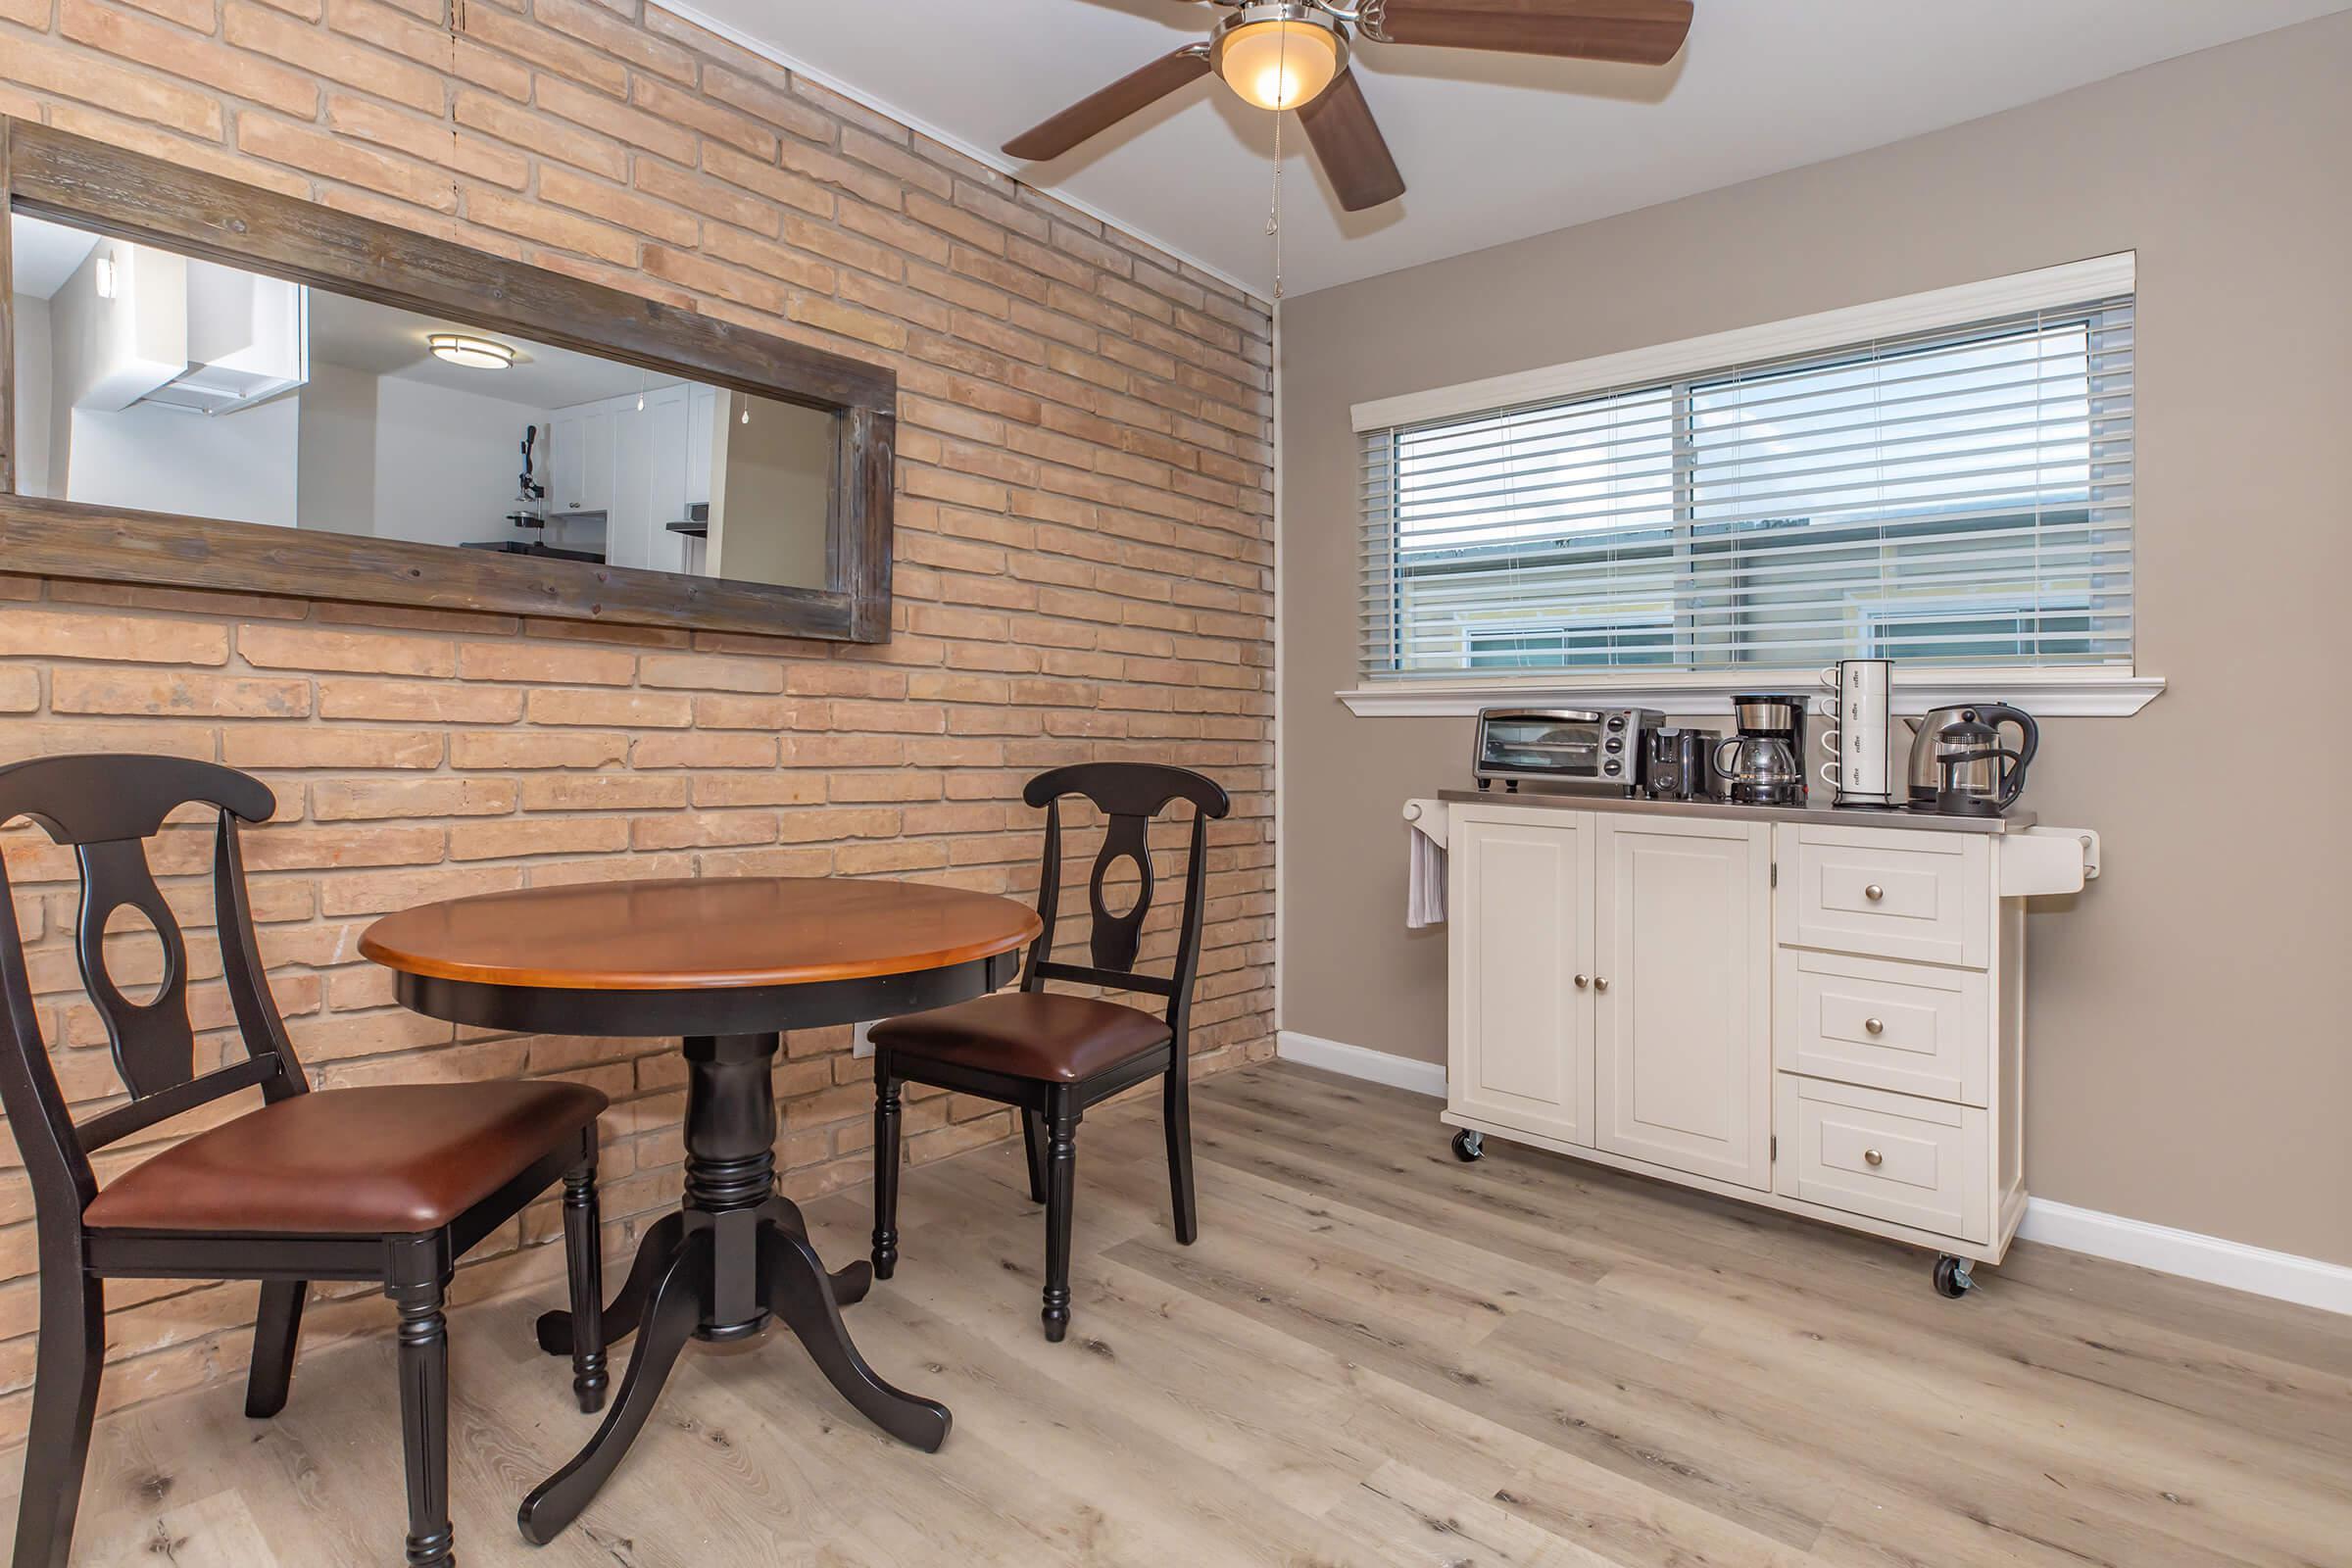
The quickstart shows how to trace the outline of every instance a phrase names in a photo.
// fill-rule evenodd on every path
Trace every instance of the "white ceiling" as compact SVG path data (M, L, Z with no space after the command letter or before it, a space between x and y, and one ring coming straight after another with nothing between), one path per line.
M390 375L485 396L536 410L563 408L674 383L679 379L571 351L314 289L309 296L312 361L375 375ZM18 213L10 215L12 287L19 293L45 302L71 277L100 236ZM425 338L433 330L459 330L496 338L517 349L516 364L505 370L482 370L453 365L432 357Z
M518 338L512 334L447 321L313 288L310 298L311 355L314 363L420 382L514 403L534 410L558 409L675 383L678 378ZM426 335L437 330L454 330L496 339L517 350L516 364L506 369L471 368L442 361L430 355Z
M1299 293L1555 229L1902 139L2182 54L2352 7L2352 0L1697 0L1697 21L1682 57L1662 70L1361 43L1355 64L1410 188L1398 204L1346 216L1306 158L1296 120L1285 122L1285 291ZM860 0L848 4L700 0L673 6L957 144L987 150L1148 61L1204 35L1218 12L1188 0ZM1274 117L1248 108L1212 77L1198 82L1062 159L1023 171L1024 176L1264 293L1275 277L1266 229Z
M10 214L11 286L18 293L41 301L48 301L75 271L98 241L99 236L19 213Z

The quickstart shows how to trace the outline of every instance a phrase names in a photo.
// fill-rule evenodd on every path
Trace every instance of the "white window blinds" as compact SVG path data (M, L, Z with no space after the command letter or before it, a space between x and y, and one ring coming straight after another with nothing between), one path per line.
M1379 425L1362 431L1362 670L1371 679L1566 669L1798 671L1855 655L1959 667L2131 663L2133 297L2127 291L1538 399L1482 412Z

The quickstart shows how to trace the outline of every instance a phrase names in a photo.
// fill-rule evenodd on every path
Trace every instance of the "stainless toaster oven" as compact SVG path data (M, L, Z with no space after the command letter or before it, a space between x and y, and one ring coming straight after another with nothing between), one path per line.
M1474 774L1481 791L1499 779L1513 792L1524 782L1633 794L1640 789L1645 734L1664 725L1664 713L1642 708L1487 708L1478 714Z

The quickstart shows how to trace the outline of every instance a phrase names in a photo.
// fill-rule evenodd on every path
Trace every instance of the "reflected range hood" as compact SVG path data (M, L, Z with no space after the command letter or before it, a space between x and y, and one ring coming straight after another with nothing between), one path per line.
M83 321L72 350L81 357L74 408L114 413L142 403L211 416L230 414L297 389L309 380L308 291L304 286L110 239L100 243L61 293L74 292L74 313Z

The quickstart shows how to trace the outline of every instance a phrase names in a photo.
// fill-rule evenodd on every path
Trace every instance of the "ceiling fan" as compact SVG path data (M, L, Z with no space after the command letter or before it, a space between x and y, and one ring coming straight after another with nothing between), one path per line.
M1404 181L1348 64L1351 39L1661 66L1679 53L1692 22L1692 0L1203 0L1228 11L1208 40L1187 45L1070 107L1004 145L1006 155L1026 161L1050 161L1212 71L1246 101L1266 111L1296 110L1347 211L1361 211L1402 196Z

